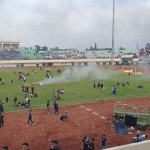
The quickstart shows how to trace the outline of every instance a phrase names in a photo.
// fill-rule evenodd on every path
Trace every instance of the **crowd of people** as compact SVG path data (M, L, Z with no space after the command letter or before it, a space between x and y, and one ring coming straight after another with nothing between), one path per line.
M23 60L23 57L20 51L18 50L10 49L12 50L3 49L5 50L0 50L0 60Z
M82 141L83 143L83 150L95 150L95 138L92 138L90 142L89 138L86 136L85 135ZM101 139L100 150L105 149L106 149L106 145L107 139L105 134L103 134Z
M146 49L142 48L143 49L139 50L139 56L149 56L150 54L150 49Z

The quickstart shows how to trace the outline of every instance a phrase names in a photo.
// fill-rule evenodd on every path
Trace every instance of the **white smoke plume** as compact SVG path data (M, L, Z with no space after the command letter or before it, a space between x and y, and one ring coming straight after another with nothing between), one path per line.
M47 78L46 77L43 81L37 82L42 85L45 84L64 83L71 82L76 82L89 78L87 79L98 80L108 79L110 78L117 73L110 71L109 71L102 69L99 68L94 65L89 65L91 66L75 67L74 67L70 69L67 68L58 76Z

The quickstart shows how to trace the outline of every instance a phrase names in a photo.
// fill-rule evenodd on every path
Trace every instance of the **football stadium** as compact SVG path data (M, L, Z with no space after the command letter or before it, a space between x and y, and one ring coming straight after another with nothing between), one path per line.
M24 1L18 0L2 0L0 3L0 14L1 18L0 31L1 35L0 44L0 143L0 149L5 150L100 150L104 149L113 150L150 150L150 40L150 16L150 4L149 0L87 0L67 0L63 1L59 0L28 0Z
M101 137L104 133L107 138L107 148L114 149L121 149L121 150L142 148L149 145L148 141L137 143L133 142L137 135L145 135L149 137L150 114L149 91L149 76L150 72L148 50L117 50L114 52L113 67L111 64L111 59L112 55L109 49L98 49L96 43L94 49L87 49L83 52L68 49L62 50L58 48L52 49L38 46L32 47L20 47L17 41L6 41L2 44L0 53L1 59L0 63L1 67L0 81L1 95L1 111L4 118L4 124L1 125L1 139L0 146L7 145L13 149L18 149L21 143L26 142L30 144L31 149L45 149L49 148L51 142L56 138L59 142L59 146L63 149L73 150L78 149L82 149L82 139L85 137L90 139L95 138L95 148L98 149ZM32 110L33 120L28 123L28 115ZM67 116L60 120L67 111ZM57 107L55 109L55 102Z

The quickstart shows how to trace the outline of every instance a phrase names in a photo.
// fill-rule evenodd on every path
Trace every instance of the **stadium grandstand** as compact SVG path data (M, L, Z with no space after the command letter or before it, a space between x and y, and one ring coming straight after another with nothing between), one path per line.
M66 59L70 60L75 59L97 59L101 60L101 64L103 65L107 64L108 66L110 63L111 57L112 57L111 48L98 48L96 43L92 48L92 46L88 49L87 47L85 51L80 51L76 49L72 48L66 49L61 49L58 47L53 48L49 48L46 46L40 47L42 46L36 45L33 47L20 47L20 41L2 41L1 39L0 44L0 60L57 60ZM114 64L119 65L130 65L135 64L132 59L136 59L136 64L150 64L150 43L147 43L145 47L146 48L138 49L140 50L134 49L126 49L121 47L118 49L114 50L113 59L117 59L122 61L118 61Z

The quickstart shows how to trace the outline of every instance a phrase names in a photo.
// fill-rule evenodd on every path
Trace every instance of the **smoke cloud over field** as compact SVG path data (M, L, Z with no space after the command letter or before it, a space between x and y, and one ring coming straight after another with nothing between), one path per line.
M113 71L108 71L101 69L100 69L97 67L93 65L89 65L91 66L78 67L74 67L70 69L65 69L65 71L64 71L58 76L52 78L50 77L51 78L46 78L42 81L38 82L39 83L43 85L43 84L47 84L62 83L73 82L77 82L88 78L93 80L97 80L108 79L112 77L112 76L116 74L117 73L111 72Z

